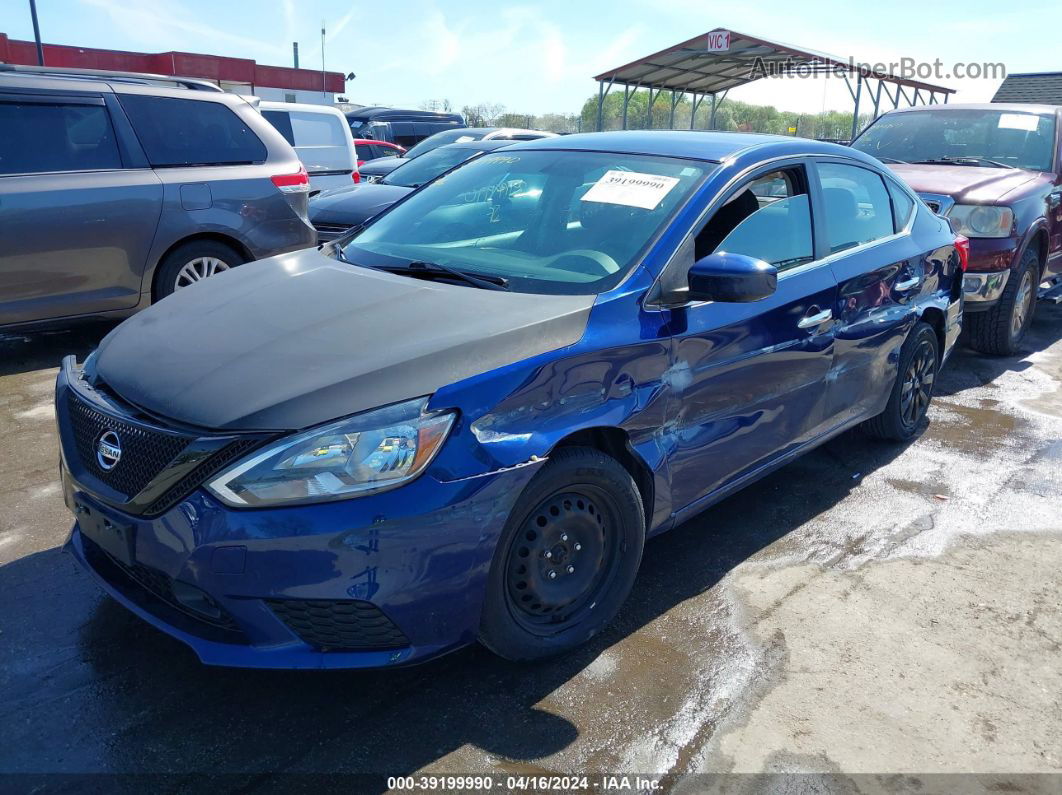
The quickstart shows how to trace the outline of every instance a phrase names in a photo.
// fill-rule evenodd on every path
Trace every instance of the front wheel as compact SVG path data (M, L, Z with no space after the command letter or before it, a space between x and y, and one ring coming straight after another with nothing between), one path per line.
M510 660L533 660L565 652L589 640L614 617L632 589L640 562L645 535L645 518L641 499L633 478L617 461L594 449L575 447L558 450L525 488L506 523L492 561L480 627L479 641L499 655Z
M981 353L1003 356L1017 353L1030 325L1035 310L1039 277L1039 261L1035 250L1026 250L1018 267L1010 276L998 304L988 311L965 315L970 346Z
M863 427L869 434L878 438L896 441L907 441L914 436L926 415L933 395L940 360L938 338L932 325L919 321L901 348L898 371L886 408L882 413L866 422Z

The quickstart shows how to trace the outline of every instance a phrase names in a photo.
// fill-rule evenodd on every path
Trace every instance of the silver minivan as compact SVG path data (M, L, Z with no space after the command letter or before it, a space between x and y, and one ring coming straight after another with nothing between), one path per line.
M0 328L88 316L123 317L190 284L249 261L314 245L317 236L306 218L310 179L291 146L247 101L204 81L145 75L0 65L0 280Z

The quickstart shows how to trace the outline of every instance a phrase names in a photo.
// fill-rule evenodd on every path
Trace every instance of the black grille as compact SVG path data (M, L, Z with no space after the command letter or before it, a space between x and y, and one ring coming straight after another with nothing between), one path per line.
M335 239L346 233L350 229L350 225L321 223L313 223L314 227L318 234L318 242L326 242Z
M223 642L247 644L246 636L236 625L231 616L218 606L218 617L209 617L192 610L181 604L174 594L173 581L168 575L156 569L135 562L131 567L122 563L82 534L81 542L86 562L102 577L141 607L177 627L203 638Z
M249 452L262 441L258 438L249 438L234 441L197 466L175 484L156 499L145 509L145 514L150 516L163 513L223 468Z
M139 493L172 462L191 440L187 437L156 431L120 420L95 410L70 394L68 400L69 415L75 444L82 465L100 481L129 498ZM117 464L109 472L99 465L96 454L97 441L105 431L115 431L121 439L122 455Z
M409 645L408 638L374 604L362 601L302 600L265 600L277 616L306 643L318 649L373 650L401 648Z
M924 200L924 202L927 206L931 210L935 213L939 214L940 210L940 203L936 201Z

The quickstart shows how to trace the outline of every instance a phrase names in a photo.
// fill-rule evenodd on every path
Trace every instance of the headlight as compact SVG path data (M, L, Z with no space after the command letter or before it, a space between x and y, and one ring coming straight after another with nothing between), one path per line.
M424 413L428 398L421 398L358 415L282 439L236 464L207 484L208 491L235 508L318 502L348 498L395 487L414 479L425 469L443 444L455 416L452 412Z
M949 214L950 219L954 221L958 227L956 231L968 237L995 238L1006 237L1010 235L1013 222L1013 212L1010 208L984 205L955 205Z

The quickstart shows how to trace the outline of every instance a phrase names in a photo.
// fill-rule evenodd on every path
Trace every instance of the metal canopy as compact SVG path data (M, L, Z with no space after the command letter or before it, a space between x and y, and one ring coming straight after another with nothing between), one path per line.
M604 98L614 85L623 85L625 92L623 120L626 128L630 89L649 89L651 106L659 92L668 91L672 94L672 126L674 119L675 96L689 93L695 109L701 98L707 95L712 97L711 125L713 126L718 96L733 88L747 84L766 76L790 72L839 73L845 78L855 106L852 135L857 131L859 105L865 82L870 96L870 80L878 82L873 94L874 116L878 115L883 92L896 108L902 98L913 106L922 100L927 104L935 104L939 93L945 102L954 89L901 77L888 72L875 71L825 53L770 41L734 31L718 28L701 35L596 76L599 86L598 129L602 127Z

